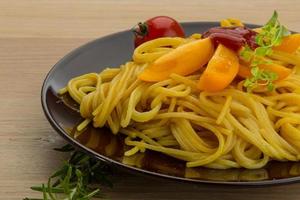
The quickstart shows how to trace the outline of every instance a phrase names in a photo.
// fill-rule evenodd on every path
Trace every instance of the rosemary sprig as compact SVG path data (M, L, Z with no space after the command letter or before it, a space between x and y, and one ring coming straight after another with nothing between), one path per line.
M100 189L92 186L99 184L107 186L112 187L112 184L109 179L109 176L112 175L112 168L106 164L100 161L94 159L82 152L76 150L70 145L68 144L60 148L55 148L56 151L65 152L70 152L70 158L65 162L61 168L60 168L49 177L47 184L43 184L40 186L34 186L30 188L35 191L41 192L43 197L39 199L33 198L24 198L24 200L89 200L93 197L96 198L100 198L104 196L100 194Z

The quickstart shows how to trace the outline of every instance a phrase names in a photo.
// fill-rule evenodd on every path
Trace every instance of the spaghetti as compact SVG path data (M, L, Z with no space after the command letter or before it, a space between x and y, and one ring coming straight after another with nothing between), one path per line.
M131 156L139 152L150 150L160 152L179 159L186 161L188 167L204 166L210 168L222 169L243 167L250 169L256 169L265 166L270 160L287 161L300 161L300 76L299 72L300 56L296 54L287 54L276 50L269 56L275 62L279 62L289 68L293 69L293 73L283 80L275 82L275 89L271 92L261 88L257 88L251 93L243 91L243 81L236 81L224 90L212 93L197 90L197 82L202 73L202 69L188 76L183 76L176 74L171 74L169 79L152 83L138 79L138 75L151 63L160 57L180 46L198 39L199 35L189 38L162 38L147 42L137 48L133 55L133 60L117 68L108 68L99 73L89 73L72 79L65 88L61 89L60 94L68 92L73 99L80 105L80 114L85 120L76 128L81 132L90 122L95 127L107 126L115 134L126 134L125 143L132 148L125 152L125 156Z

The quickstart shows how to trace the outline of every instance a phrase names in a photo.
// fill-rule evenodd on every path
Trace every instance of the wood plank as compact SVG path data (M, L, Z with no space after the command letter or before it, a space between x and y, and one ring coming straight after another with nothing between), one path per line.
M56 152L51 149L60 146L64 143L60 137L50 126L43 115L40 103L40 88L43 80L47 72L56 61L70 50L89 40L87 39L33 39L14 39L0 39L0 64L1 68L0 72L1 82L0 93L5 94L5 98L0 98L0 121L1 133L0 145L1 149L0 154L0 160L4 161L0 166L0 195L6 199L19 199L26 196L38 197L37 193L31 191L29 187L46 181L47 177L60 165L65 155ZM299 184L276 186L265 188L230 187L206 185L188 184L134 175L122 172L118 172L114 178L114 189L104 188L104 193L108 195L111 199L130 199L134 200L143 199L197 199L201 198L218 199L240 199L242 196L245 200L256 199L260 200L271 198L275 200L284 198L288 200L296 199L300 195Z
M40 102L40 93L42 82L47 73L55 62L72 49L87 41L83 39L22 39L0 39L0 70L1 84L0 91L1 95L0 102L0 125L1 129L0 140L0 159L2 163L0 166L0 197L6 199L19 199L32 194L29 187L44 182L47 178L61 162L63 155L51 150L55 147L59 147L63 142L60 136L50 127L43 114Z
M183 2L179 0L156 0L148 1L128 0L76 1L62 0L45 1L31 0L25 1L11 0L9 1L0 1L0 92L1 96L0 101L0 199L8 199L12 200L21 199L26 196L35 197L41 197L36 193L31 191L29 187L46 181L48 176L57 168L66 156L52 150L53 148L61 145L63 141L50 126L44 117L40 103L40 91L43 80L49 70L60 58L73 49L97 37L114 32L129 28L138 21L144 20L152 16L164 14L183 21L216 20L234 15L247 22L258 23L265 22L275 8L280 12L282 22L293 30L300 31L300 3L296 0L279 1L265 0L240 1L218 0L213 2L192 0ZM276 186L264 188L230 187L210 185L187 184L158 179L147 178L122 172L118 172L115 176L115 186L112 190L105 187L104 191L110 199L175 199L254 199L261 200L271 198L275 200L284 199L291 200L300 198L300 184Z
M238 1L224 0L207 1L191 0L182 2L181 0L141 0L122 1L114 0L88 1L81 0L77 1L67 0L63 1L59 0L46 1L32 0L22 1L14 0L8 1L0 1L0 36L9 37L52 37L75 38L82 37L93 38L133 27L138 21L142 21L150 17L161 15L166 15L171 16L180 21L214 21L229 17L237 17L246 22L262 24L270 17L275 8L279 11L281 21L291 29L296 31L300 31L299 16L300 5L298 0L281 1L267 0L262 1L260 0L242 0Z

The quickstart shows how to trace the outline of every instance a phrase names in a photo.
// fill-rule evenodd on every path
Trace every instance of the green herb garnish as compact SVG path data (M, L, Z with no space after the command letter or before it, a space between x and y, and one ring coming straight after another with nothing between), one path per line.
M112 170L110 166L100 161L96 160L92 158L86 154L75 150L71 145L66 145L61 148L55 149L55 150L63 152L71 152L70 159L48 179L48 183L40 186L35 186L31 187L32 190L41 192L44 197L40 199L32 198L26 198L23 200L89 200L93 197L96 198L100 198L104 196L100 194L100 189L94 186L96 183L112 187L112 183L109 181L108 176L112 174Z
M261 70L256 66L251 68L251 77L245 80L244 85L247 89L247 90L251 89L250 90L258 85L266 85L269 91L271 91L275 88L274 87L273 81L277 79L278 77L277 73Z
M269 21L262 27L262 31L256 36L256 42L260 47L259 46L256 50L260 51L261 53L266 54L269 52L271 52L270 50L273 46L277 46L282 42L282 38L285 36L290 35L290 31L282 25L280 23L278 19L278 14L275 10L273 14L273 15ZM265 50L260 50L263 49Z
M245 80L244 85L247 89L247 91L250 91L259 85L266 85L269 91L272 91L274 88L273 80L274 81L279 77L276 73L260 69L259 69L258 65L263 64L268 64L269 61L264 60L263 57L272 54L272 48L281 44L283 38L291 33L278 21L278 12L274 11L273 15L269 21L263 26L261 31L256 37L256 43L260 46L254 50L254 51L247 46L241 51L240 56L247 62L251 62L250 66L251 68L251 76Z

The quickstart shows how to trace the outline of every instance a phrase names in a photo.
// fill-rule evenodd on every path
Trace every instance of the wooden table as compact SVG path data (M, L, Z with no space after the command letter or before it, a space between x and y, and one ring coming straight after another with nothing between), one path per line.
M275 1L267 0L250 0L234 1L228 0L200 1L162 0L140 1L136 0L68 1L57 0L47 1L31 1L3 0L0 4L0 132L0 199L21 199L26 196L37 196L38 194L31 191L29 187L46 181L48 176L59 166L64 156L55 152L51 148L58 147L63 144L62 140L49 125L42 112L40 101L40 89L46 74L59 59L71 50L95 38L118 31L132 27L135 23L157 15L169 15L181 21L217 20L228 17L238 17L244 21L261 24L267 20L275 9L279 10L281 22L293 30L300 31L300 2L296 0ZM300 184L287 185L264 188L248 188L184 184L168 181L151 179L119 172L116 176L117 181L113 189L103 189L110 199L173 199L259 199L270 199L277 200L285 198L289 200L300 198Z

